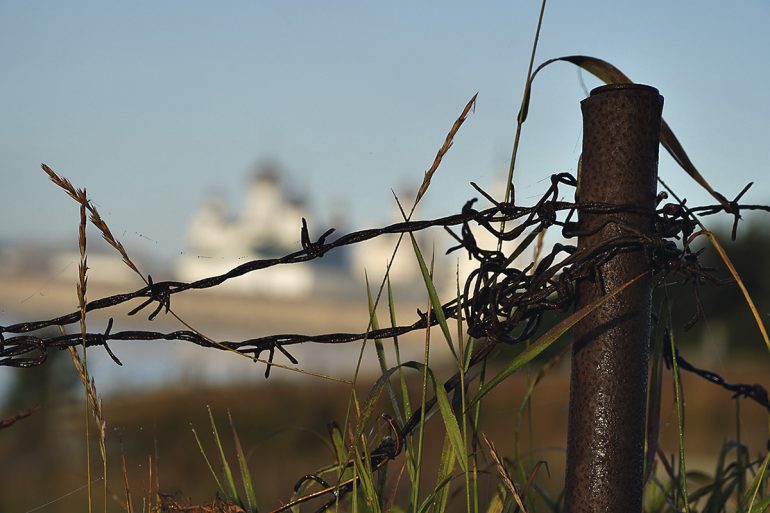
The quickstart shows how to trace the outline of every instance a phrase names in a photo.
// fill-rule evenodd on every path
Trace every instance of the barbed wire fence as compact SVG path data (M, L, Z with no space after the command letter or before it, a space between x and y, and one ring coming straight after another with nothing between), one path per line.
M39 337L35 331L52 326L68 327L80 323L85 313L140 301L127 315L147 314L150 322L163 312L177 316L170 307L174 295L217 287L227 281L268 268L316 260L341 247L354 245L389 234L407 235L434 228L444 228L458 243L447 252L463 251L476 265L463 285L461 297L440 305L444 317L466 322L466 335L480 341L470 358L469 369L485 360L499 344L518 344L533 338L546 313L552 311L567 312L575 303L576 284L582 280L601 281L600 266L619 253L644 252L658 284L672 277L694 288L706 283L723 284L729 282L699 263L700 251L693 250L693 241L707 233L698 218L723 214L733 216L733 239L743 211L770 212L769 206L739 203L750 184L733 200L699 207L687 207L684 201L666 202L668 194L660 193L657 208L652 214L631 205L563 201L577 185L576 178L568 173L554 174L544 195L530 207L498 201L474 183L470 184L492 206L477 208L477 199L469 200L457 214L426 220L410 220L414 209L400 223L338 235L330 228L314 240L305 218L300 231L301 248L280 258L258 259L241 264L226 273L191 282L159 281L142 274L84 193L44 164L43 170L90 214L90 220L131 269L145 281L145 287L87 302L81 309L57 317L0 326L0 366L32 367L44 364L50 351L79 346L103 348L117 365L123 365L110 346L110 342L178 340L213 349L235 352L265 364L267 378L278 352L295 365L299 363L289 349L296 344L340 345L368 339L387 339L439 324L435 311L419 312L411 324L370 330L352 333L278 334L242 340L214 341L179 318L187 329L167 332L148 330L113 331L113 317L104 332L65 333L49 338ZM580 216L584 214L601 215L605 222L593 231L612 225L616 235L598 246L582 249L568 243L557 243L541 254L540 261L519 269L515 265L518 256L550 228L558 228L566 242L591 233L581 227ZM421 420L419 409L401 425L393 425L393 435L385 438L368 456L374 470L396 457ZM692 372L738 396L747 397L770 411L767 391L761 385L731 384L717 374L694 366L676 352L674 356L680 369ZM639 233L622 221L622 212L651 216L655 232L652 236ZM446 140L416 197L418 202L472 104L471 100ZM518 243L513 249L484 249L477 243L477 234L486 232L499 241ZM328 491L334 498L318 511L323 511L352 489L352 484L334 484ZM459 372L442 384L449 393L463 384ZM435 395L424 404L426 410L436 406ZM300 498L276 511L301 502Z

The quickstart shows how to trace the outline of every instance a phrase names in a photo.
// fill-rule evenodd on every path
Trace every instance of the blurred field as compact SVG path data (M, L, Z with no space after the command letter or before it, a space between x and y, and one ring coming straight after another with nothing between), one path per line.
M160 490L194 502L211 501L217 488L196 445L189 426L195 425L211 455L215 450L208 426L206 404L211 406L228 449L232 450L232 440L225 416L229 408L247 454L262 512L289 500L295 480L333 461L327 433L328 422L344 423L350 387L309 378L289 381L269 381L257 385L207 386L183 386L126 394L115 394L104 400L108 424L109 488L117 499L109 508L116 512L125 495L120 468L121 451L125 455L131 490L138 511L148 490L148 457L158 462ZM72 396L67 401L54 397L32 416L0 432L0 459L3 463L0 484L0 511L30 511L56 500L42 510L48 512L85 511L85 464L82 399ZM543 480L554 490L562 489L569 375L567 366L561 364L539 384L533 403L531 422L524 420L522 445L527 469L540 459L548 462L551 477ZM736 438L735 405L728 393L701 379L684 374L688 467L710 472L723 441ZM515 375L493 392L483 406L482 428L505 457L513 457L513 435L519 403L526 386L525 373ZM752 449L752 457L765 450L768 432L766 412L755 405L743 402L742 440ZM676 451L676 415L671 392L670 374L666 374L661 446L668 455ZM766 381L766 366L748 361L732 363L722 370L726 378L753 383ZM428 430L428 458L424 470L428 486L434 479L441 439L431 436ZM98 451L94 446L92 473L100 475ZM494 480L487 475L483 498L492 494ZM390 464L391 479L403 463L403 456ZM378 411L390 411L385 397L378 402ZM360 396L365 398L368 385L360 387ZM101 493L101 482L96 482L96 497Z

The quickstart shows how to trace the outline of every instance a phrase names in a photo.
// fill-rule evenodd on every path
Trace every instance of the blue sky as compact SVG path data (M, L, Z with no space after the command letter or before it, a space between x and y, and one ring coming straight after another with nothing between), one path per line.
M426 195L423 216L453 213L472 195L469 180L488 187L506 173L539 2L318 2L262 1L14 2L0 1L0 166L1 241L42 239L77 244L77 206L38 169L43 161L87 191L126 249L168 257L183 251L187 221L210 189L222 190L236 211L244 184L256 161L273 158L287 167L289 184L305 194L319 219L313 225L320 233L327 211L335 204L348 214L350 230L386 222L392 207L391 188L416 187L455 118L472 94L480 92L476 112L462 129ZM657 86L665 98L664 115L703 174L729 198L748 181L758 181L746 201L770 203L767 171L770 167L770 64L770 4L767 0L607 2L553 0L547 7L536 62L563 55L585 54L607 59L635 80ZM585 96L575 68L562 62L543 72L536 82L517 169L517 199L532 202L550 173L575 170L581 139L579 101ZM710 200L662 151L660 174L694 204ZM599 84L585 75L588 88Z

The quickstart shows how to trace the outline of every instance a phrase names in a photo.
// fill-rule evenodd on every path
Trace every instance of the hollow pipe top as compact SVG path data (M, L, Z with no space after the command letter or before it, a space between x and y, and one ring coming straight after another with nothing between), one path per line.
M648 91L655 94L659 94L659 90L652 86L642 84L630 83L625 83L621 84L610 84L597 87L591 90L590 95L591 97L604 93L622 90L635 90Z

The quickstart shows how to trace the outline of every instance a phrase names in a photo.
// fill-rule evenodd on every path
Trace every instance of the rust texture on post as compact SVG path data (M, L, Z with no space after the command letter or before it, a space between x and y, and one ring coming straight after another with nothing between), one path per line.
M636 513L641 511L644 447L645 408L651 316L652 279L649 274L593 312L575 327L571 378L565 504L569 513L606 512ZM663 100L657 89L647 86L629 84L598 87L581 104L584 123L582 163L578 184L578 201L633 205L653 211L655 207L659 138ZM649 260L642 250L617 254L599 267L596 281L584 281L578 284L578 308L595 300L649 269ZM597 233L579 238L578 248L590 247L623 234L626 229L619 223L608 222L607 216L581 215L579 227ZM652 216L624 213L616 216L625 225L646 234L652 231Z

